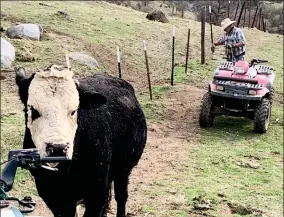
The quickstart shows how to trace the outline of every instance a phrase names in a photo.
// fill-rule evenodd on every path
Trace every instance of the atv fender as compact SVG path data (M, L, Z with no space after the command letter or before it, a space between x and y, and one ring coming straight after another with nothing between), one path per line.
M216 87L218 86L211 81L208 86L208 92L212 92L210 91L216 89Z
M265 75L259 74L254 78L259 81L257 82L260 84L261 84L270 90L273 86L273 84L275 79L275 75L274 73L270 75Z
M257 90L257 94L255 95L263 96L263 98L269 98L270 92L271 91L267 88L263 88L259 90Z

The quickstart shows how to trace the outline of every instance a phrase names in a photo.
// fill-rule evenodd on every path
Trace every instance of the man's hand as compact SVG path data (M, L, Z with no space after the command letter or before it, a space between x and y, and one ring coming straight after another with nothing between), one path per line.
M236 48L236 44L227 44L226 46L230 49Z

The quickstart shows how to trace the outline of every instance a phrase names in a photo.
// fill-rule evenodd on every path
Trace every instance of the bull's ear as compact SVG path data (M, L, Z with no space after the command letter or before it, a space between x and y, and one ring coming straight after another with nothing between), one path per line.
M21 81L25 79L26 75L25 77L25 69L22 67L18 67L20 68L15 67L14 70L15 70L16 78L16 83L18 86L19 87L21 83Z
M21 67L17 68L17 67L14 68L16 76L15 77L16 83L18 87L18 93L23 104L25 105L27 104L28 96L28 90L30 83L34 76L34 73L31 77L27 78L26 77L25 73L25 69Z
M79 93L79 98L80 102L79 107L84 109L93 108L98 108L103 105L107 102L107 98L103 95L95 91L90 90L89 91L87 87L85 87L76 80L74 80L75 83L78 91Z

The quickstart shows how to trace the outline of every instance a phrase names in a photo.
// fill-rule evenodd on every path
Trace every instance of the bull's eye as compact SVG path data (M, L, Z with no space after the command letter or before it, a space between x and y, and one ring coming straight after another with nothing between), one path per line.
M70 115L73 116L76 114L77 110L75 110L71 112Z
M30 107L31 111L31 115L32 121L33 121L40 117L40 113L32 106Z

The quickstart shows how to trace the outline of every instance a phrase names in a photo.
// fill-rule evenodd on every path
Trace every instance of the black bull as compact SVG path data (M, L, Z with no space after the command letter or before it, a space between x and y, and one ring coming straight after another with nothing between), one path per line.
M73 160L69 163L61 163L57 166L58 170L57 172L42 169L30 171L35 180L36 187L39 195L56 217L74 217L76 208L77 201L84 200L85 208L85 217L106 217L108 205L111 197L111 183L114 183L115 198L117 203L117 217L126 217L126 204L128 196L128 186L129 176L132 170L138 163L142 155L147 139L147 126L144 114L138 102L132 85L121 79L103 74L95 74L95 75L80 79L77 88L80 100L77 120L78 126L74 141L74 147ZM28 88L34 76L34 74L27 78L16 70L16 82L18 86L20 98L25 107L24 111L27 111ZM29 129L27 127L27 114L25 114L25 121L26 125L23 148L35 148ZM103 105L97 108L95 105L96 98L95 92L101 93L107 100ZM125 97L129 104L121 102L121 98Z

